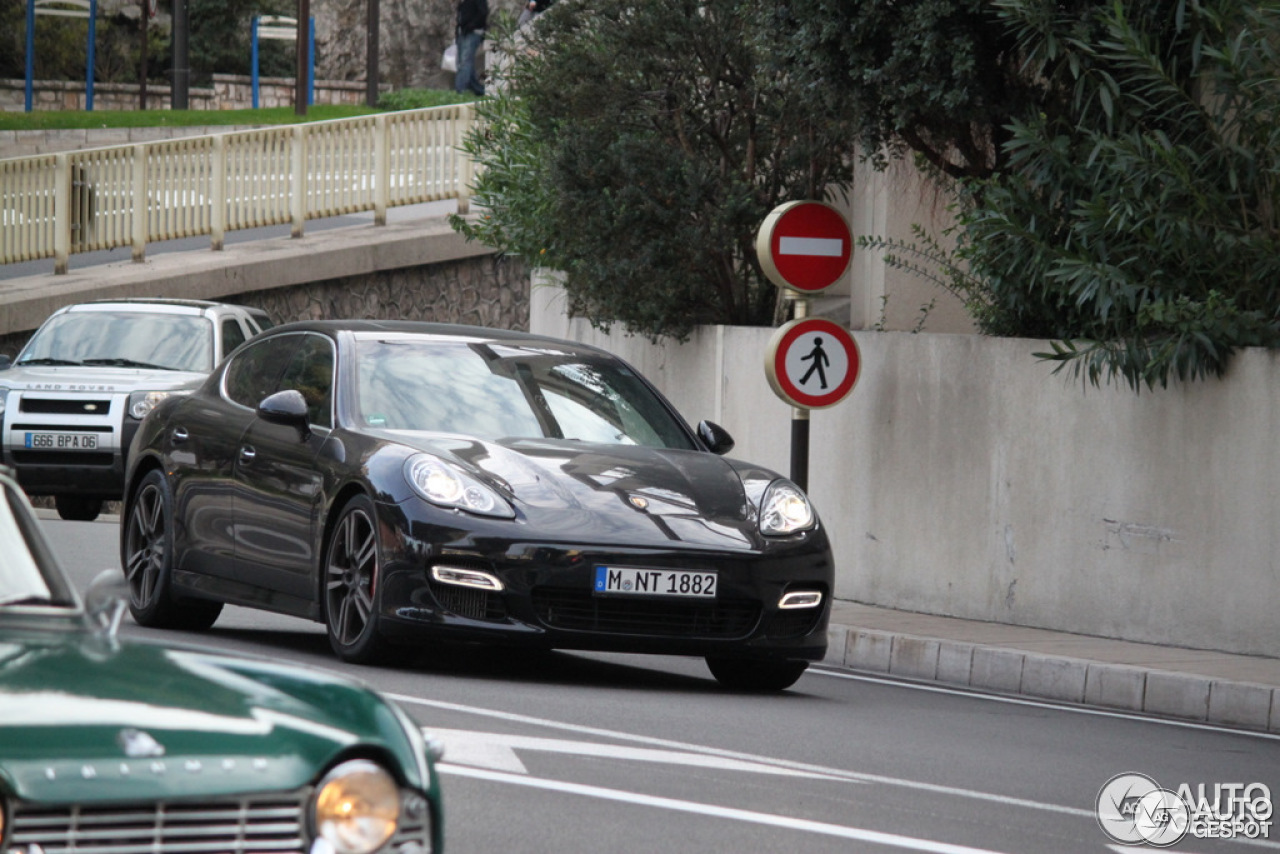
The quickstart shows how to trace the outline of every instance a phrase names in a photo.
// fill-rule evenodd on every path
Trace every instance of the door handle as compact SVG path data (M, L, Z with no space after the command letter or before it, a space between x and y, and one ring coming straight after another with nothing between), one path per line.
M180 444L185 442L190 437L188 432L185 428L177 427L172 430L172 440L174 444Z
M239 453L240 461L247 463L252 462L256 456L256 452L254 448L250 446L242 446Z

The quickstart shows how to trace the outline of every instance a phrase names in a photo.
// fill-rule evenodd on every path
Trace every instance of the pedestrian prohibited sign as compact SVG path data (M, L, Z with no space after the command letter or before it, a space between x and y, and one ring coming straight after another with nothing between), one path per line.
M765 365L766 375L773 390L779 397L799 408L818 409L829 407L841 401L851 390L858 379L860 368L860 354L856 343L848 331L834 322L823 318L813 317L795 320L779 328L772 338L766 352Z

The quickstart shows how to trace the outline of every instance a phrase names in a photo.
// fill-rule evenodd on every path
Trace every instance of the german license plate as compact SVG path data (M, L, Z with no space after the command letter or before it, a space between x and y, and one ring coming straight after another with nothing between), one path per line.
M90 433L44 432L25 432L25 448L36 450L98 450L98 434Z
M668 596L714 598L716 594L717 576L715 572L703 571L667 570L624 567L596 566L595 593L605 594Z

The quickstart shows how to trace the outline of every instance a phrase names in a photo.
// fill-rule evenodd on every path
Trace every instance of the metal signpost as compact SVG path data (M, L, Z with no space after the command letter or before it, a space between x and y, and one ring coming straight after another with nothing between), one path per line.
M33 108L34 55L35 47L35 19L37 15L45 15L88 19L85 111L92 111L94 104L94 76L97 6L97 0L28 0L26 21L25 93L24 100L25 112L31 112Z
M771 339L765 358L765 373L776 395L792 405L791 480L807 491L809 447L809 410L830 407L845 398L859 377L861 360L857 344L846 329L825 318L809 317L807 295L825 290L845 275L852 256L852 235L845 219L834 207L818 201L799 201L782 204L771 212L757 232L756 252L765 276L786 291L795 304L795 319L778 329Z

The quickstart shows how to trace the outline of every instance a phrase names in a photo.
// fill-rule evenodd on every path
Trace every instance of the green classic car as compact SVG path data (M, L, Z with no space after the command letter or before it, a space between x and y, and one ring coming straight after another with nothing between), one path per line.
M433 763L438 753L404 711L368 688L336 675L275 662L127 640L115 635L124 606L117 593L124 581L97 580L82 600L54 560L29 503L9 471L0 469L0 796L0 852L30 854L68 852L222 854L226 852L306 852L310 854L423 854L442 851L440 793Z

